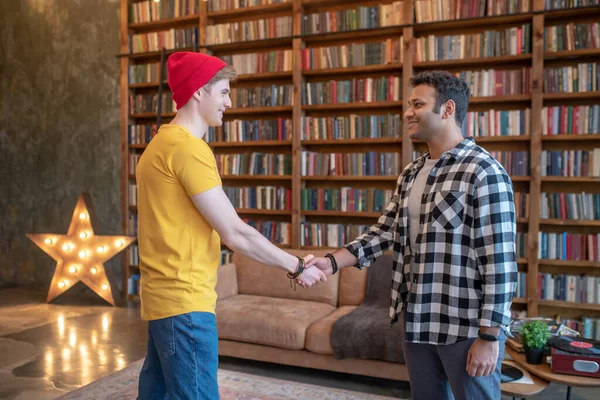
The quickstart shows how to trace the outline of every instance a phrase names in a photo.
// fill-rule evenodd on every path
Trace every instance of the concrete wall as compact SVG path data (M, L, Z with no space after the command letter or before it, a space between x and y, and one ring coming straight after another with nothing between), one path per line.
M89 191L102 226L95 228L98 234L121 234L120 223L120 162L119 75L119 0L1 0L0 8L0 286L17 285L48 288L55 262L26 238L25 233L66 233L75 204L81 191ZM118 256L106 264L112 275L113 293L120 288L120 264ZM80 284L70 290L84 295L89 291Z

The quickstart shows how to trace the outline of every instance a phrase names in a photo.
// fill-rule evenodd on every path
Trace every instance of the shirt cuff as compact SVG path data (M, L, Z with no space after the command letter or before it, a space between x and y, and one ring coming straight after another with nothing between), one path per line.
M371 265L371 261L365 256L363 248L359 241L353 241L344 247L357 258L357 264L354 266L358 269L361 270Z
M498 311L497 308L484 306L480 309L479 324L480 327L500 327L500 328L508 326L510 323L510 316L506 315L503 311Z

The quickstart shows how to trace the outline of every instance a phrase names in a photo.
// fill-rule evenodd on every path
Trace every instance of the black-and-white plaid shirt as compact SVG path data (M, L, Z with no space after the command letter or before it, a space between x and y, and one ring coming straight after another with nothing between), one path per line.
M395 194L377 222L358 238L345 246L358 260L357 267L361 269L368 266L388 249L393 248L393 268L390 315L393 323L398 321L398 316L406 303L406 341L433 344L450 344L462 339L476 337L480 326L505 327L510 323L510 308L516 288L517 276L516 251L516 220L512 182L501 164L471 138L467 138L453 149L442 154L427 179L421 203L420 226L416 239L416 249L410 249L409 232L408 203L411 187L428 154L424 155L406 167L399 177ZM411 257L414 257L415 270L412 285L410 281Z

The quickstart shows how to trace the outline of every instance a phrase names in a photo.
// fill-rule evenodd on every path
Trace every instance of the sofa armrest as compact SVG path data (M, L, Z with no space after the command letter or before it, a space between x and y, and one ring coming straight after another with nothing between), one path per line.
M238 294L238 285L236 267L234 263L230 263L219 266L216 290L218 296L218 300L223 300L230 297L234 296Z

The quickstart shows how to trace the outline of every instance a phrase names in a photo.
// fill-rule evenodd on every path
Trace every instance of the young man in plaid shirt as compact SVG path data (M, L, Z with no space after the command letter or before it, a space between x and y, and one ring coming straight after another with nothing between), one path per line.
M407 166L399 177L396 191L378 221L362 235L336 252L309 262L329 274L347 266L367 267L387 250L394 249L390 315L392 323L398 322L402 310L405 321L405 357L414 400L421 400L454 398L459 399L500 399L500 371L506 337L503 330L510 322L510 309L517 282L516 247L516 220L512 182L501 164L470 138L462 138L461 126L467 111L470 92L466 82L445 71L423 72L411 78L412 93L408 101L410 107L404 115L411 139L425 141L430 151Z

